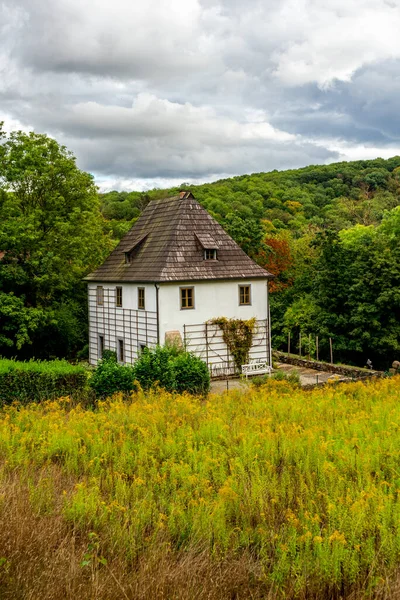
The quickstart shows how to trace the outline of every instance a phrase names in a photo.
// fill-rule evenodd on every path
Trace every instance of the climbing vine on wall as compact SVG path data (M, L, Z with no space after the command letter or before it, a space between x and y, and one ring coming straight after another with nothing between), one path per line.
M227 346L230 353L233 357L237 370L240 371L243 364L247 364L249 359L249 354L253 341L253 336L256 319L254 318L248 320L234 319L228 319L225 317L219 317L209 321L210 324L216 325L221 329L223 339Z

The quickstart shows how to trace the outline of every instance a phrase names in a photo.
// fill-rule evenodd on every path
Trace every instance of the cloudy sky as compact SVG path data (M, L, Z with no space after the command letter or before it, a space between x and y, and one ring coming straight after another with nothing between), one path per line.
M387 157L400 153L400 0L85 0L0 0L0 119L5 121L7 129L32 129L52 135L76 154L79 167L93 173L102 189L142 189L186 182L208 181L232 175L362 158Z

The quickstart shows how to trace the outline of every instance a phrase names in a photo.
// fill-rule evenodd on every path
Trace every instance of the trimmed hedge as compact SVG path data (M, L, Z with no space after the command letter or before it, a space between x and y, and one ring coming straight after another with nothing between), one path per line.
M84 367L72 365L65 360L21 362L7 359L0 359L0 404L9 404L15 401L23 403L37 402L69 395L77 391L81 391L87 386L87 372Z

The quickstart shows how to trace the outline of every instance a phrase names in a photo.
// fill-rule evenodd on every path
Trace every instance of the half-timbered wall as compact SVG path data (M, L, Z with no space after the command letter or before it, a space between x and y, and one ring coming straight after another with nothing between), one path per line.
M122 292L122 307L116 307L116 285L99 283L88 285L89 319L89 362L94 364L100 359L100 344L104 343L104 349L109 349L118 352L118 340L123 340L124 363L133 363L137 358L141 350L145 346L151 347L157 345L157 321L155 295L155 286L145 286L124 284ZM137 287L146 287L146 310L137 310ZM103 288L102 295L103 299L102 303L98 304L97 291L98 284Z

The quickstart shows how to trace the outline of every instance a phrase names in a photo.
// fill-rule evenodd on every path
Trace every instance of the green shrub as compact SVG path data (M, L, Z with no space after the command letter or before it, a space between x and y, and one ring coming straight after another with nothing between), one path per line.
M20 362L8 359L0 359L0 404L7 404L17 401L23 403L34 402L66 396L83 390L87 384L87 371L81 365L72 365L65 360Z
M175 375L173 369L173 361L179 353L175 346L158 346L153 349L145 348L139 358L134 365L135 378L139 383L143 389L147 390L156 383L161 387L167 390L171 391L175 389Z
M270 378L270 375L266 374L265 375L261 375L252 377L250 378L252 379L248 380L251 384L252 385L257 388L267 383L267 382Z
M169 391L187 391L194 394L202 394L208 391L209 388L210 378L207 366L201 359L172 345L168 345L163 347L158 346L154 349L145 349L140 357L136 362L134 366L135 379L138 381L143 389L148 389L156 384Z
M208 368L205 362L192 354L185 352L183 352L174 359L173 364L173 369L175 377L175 390L179 392L187 391L193 394L204 394L208 392L210 385L210 376Z
M117 361L115 351L104 351L103 359L99 362L90 379L90 386L94 391L98 397L105 398L103 397L111 396L115 393L120 391L125 392L131 392L134 387L134 371L132 367L127 365L120 365Z
M251 378L250 383L256 387L260 387L265 384L271 379L277 381L287 381L292 384L300 386L300 377L298 371L295 370L288 373L282 370L278 370L270 375L266 374L262 376L258 376Z

